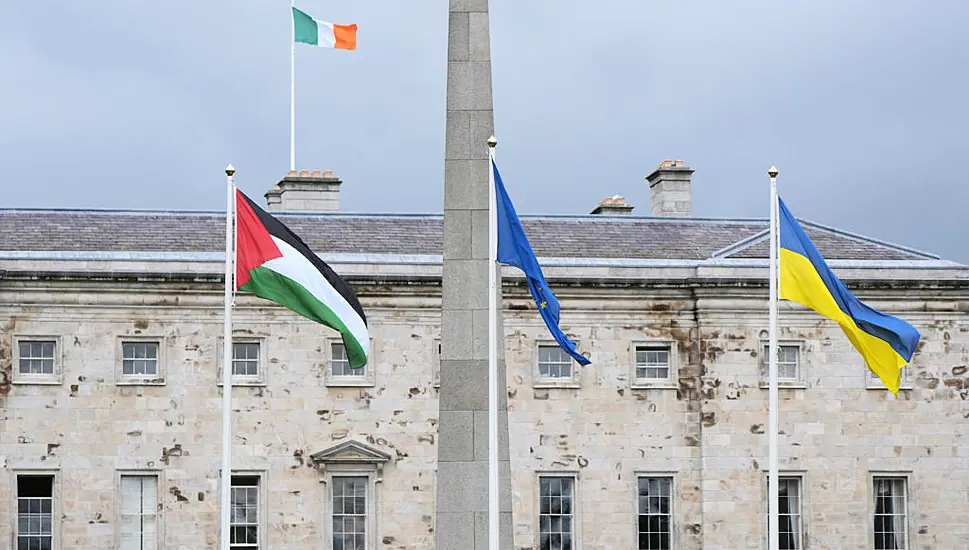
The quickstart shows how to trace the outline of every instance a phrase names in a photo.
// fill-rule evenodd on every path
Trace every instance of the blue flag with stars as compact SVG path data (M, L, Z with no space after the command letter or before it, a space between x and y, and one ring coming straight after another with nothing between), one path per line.
M523 271L527 278L529 288L544 321L557 343L573 358L581 365L589 365L591 361L578 352L574 343L569 340L559 327L560 311L559 302L549 288L513 205L505 189L497 167L492 158L492 166L496 191L497 239L497 262L514 266Z

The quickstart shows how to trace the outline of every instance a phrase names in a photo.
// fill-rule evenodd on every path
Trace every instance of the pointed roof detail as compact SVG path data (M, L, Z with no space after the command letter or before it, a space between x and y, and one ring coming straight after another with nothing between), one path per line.
M318 463L336 464L341 463L364 464L375 464L382 465L391 459L390 455L379 450L353 440L347 441L311 455L310 457L313 462Z

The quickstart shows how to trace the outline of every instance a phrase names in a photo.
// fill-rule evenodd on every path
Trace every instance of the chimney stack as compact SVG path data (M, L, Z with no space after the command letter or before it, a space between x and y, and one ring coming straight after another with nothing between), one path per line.
M300 171L290 170L284 178L265 194L269 211L339 212L339 188L342 181L329 170Z
M594 215L630 215L634 207L626 203L624 197L615 194L614 196L605 198L600 201L598 206L590 213Z
M649 183L652 199L651 215L655 216L670 217L689 217L691 213L691 176L694 171L684 165L682 160L665 160L646 178Z

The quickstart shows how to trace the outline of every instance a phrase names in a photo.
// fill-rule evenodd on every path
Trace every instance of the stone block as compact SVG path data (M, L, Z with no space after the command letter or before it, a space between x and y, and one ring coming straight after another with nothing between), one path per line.
M465 62L470 60L469 49L470 44L469 27L469 18L470 14L466 12L449 12L448 35L448 61L454 61Z
M493 109L492 98L492 85L491 66L489 61L475 61L469 62L449 61L447 77L447 110L476 110L489 111Z
M439 512L435 524L435 548L439 550L467 550L475 537L473 512Z
M438 466L437 501L437 511L442 512L464 512L487 511L488 507L487 493L488 481L488 471L486 462L440 462Z
M488 150L488 140L494 133L494 121L493 112L489 110L473 110L469 112L470 135L470 158L480 160L485 160L489 159ZM486 178L489 176L486 171Z
M474 424L473 419L477 413L470 411L451 411L445 410L439 412L439 435L438 458L439 462L468 462L476 459L475 454Z
M471 124L471 118L474 111L455 111L454 110L446 112L446 128L445 159L453 160L472 159L471 142L472 129Z
M471 256L473 259L488 260L489 256L489 214L488 210L473 210L470 215L471 230L470 231L471 240L470 247Z
M488 411L474 411L474 460L478 460L488 462L488 457L489 434L488 427ZM501 416L499 413L499 425L498 434L499 442L498 446L499 450L499 460L508 461L508 456L503 450L508 450L508 430L507 426L502 427L501 422Z
M442 274L443 282L443 298L444 310L455 309L486 309L488 305L488 275L485 261L477 260L452 260L443 264Z
M472 210L450 210L444 220L443 247L443 253L445 260L457 259L462 260L471 259L473 238L472 223Z
M474 512L474 543L473 548L476 550L489 550L489 512ZM499 532L503 538L499 542L498 547L502 549L514 547L512 543L512 536L514 528L512 514L509 512L499 512Z
M473 12L468 14L469 61L490 61L489 13L485 12Z
M461 160L453 159L445 161L445 174L444 207L445 211L456 209L471 210L488 210L488 160Z
M472 411L487 410L488 402L488 392L487 388L488 368L487 361L463 360L441 360L441 388L439 405L440 411L455 410Z
M473 342L474 336L472 319L473 311L464 309L443 310L441 316L442 321L441 332L442 339L441 360L465 360L472 357Z
M449 8L449 12L482 12L487 13L489 6L489 0L450 0Z

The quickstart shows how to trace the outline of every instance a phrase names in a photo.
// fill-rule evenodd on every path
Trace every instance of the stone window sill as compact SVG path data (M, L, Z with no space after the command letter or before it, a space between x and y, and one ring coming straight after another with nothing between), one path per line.
M14 385L63 385L63 381L59 376L14 374L14 379L10 382Z
M642 381L635 381L630 386L631 389L636 390L675 390L679 389L678 385L670 381L652 381L648 382Z
M375 385L374 380L362 379L332 378L325 382L325 387L337 387L335 388L344 387L374 387Z
M166 380L163 378L123 378L115 382L117 386L162 386L166 385Z

